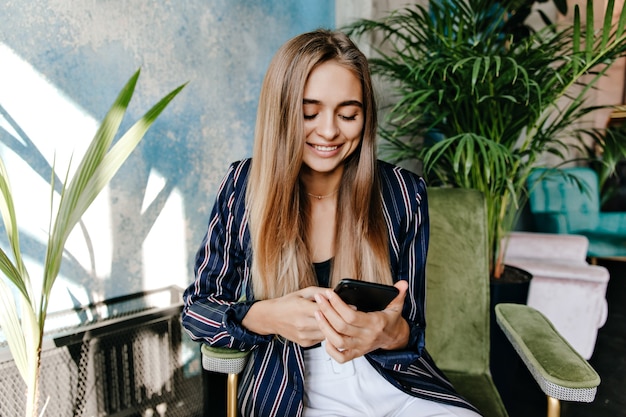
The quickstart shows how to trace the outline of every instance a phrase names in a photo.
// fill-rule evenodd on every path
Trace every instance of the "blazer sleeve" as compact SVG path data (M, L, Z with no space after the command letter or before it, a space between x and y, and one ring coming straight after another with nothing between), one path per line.
M426 286L425 273L429 234L429 222L426 186L424 180L411 172L395 167L382 176L382 181L384 212L389 229L391 270L394 281L406 280L409 284L402 315L409 324L410 332L407 347L401 350L389 351L379 350L371 353L370 358L387 369L404 370L422 356L425 346L425 296Z
M259 335L249 331L241 325L241 321L254 301L251 298L252 291L248 291L249 273L247 257L249 233L247 227L245 205L245 186L249 164L245 162L232 164L219 187L214 206L212 210L207 230L196 256L194 281L186 290L183 296L184 304L182 315L182 323L187 332L193 340L203 342L216 347L227 347L242 350L250 350L259 344L269 342L272 337Z

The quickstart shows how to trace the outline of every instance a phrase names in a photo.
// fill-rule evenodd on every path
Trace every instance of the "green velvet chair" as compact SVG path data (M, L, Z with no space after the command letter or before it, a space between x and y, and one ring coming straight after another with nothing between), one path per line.
M438 365L450 379L458 391L477 407L485 417L503 417L508 415L490 374L490 333L488 248L485 199L477 190L431 188L428 195L430 218L430 241L427 261L426 346ZM548 396L549 416L559 416L559 400L592 402L599 381L598 375L584 359L568 344L539 312L525 305L500 304L496 308L498 322L543 391Z
M489 274L485 220L485 205L480 193L468 190L431 188L428 193L430 224L430 240L427 260L426 347L437 364L446 374L458 391L477 407L487 417L508 415L491 377L489 362L490 353Z
M489 282L485 199L475 190L433 188L429 190L430 231L431 235L427 264L427 297L426 301L427 331L426 341L427 349L461 394L476 406L485 417L506 417L507 413L490 375L489 358L490 341ZM564 340L541 314L528 306L501 304L496 307L498 321L542 389L549 397L549 417L558 416L559 408L558 400L592 401L599 381L598 375L580 355ZM229 417L236 417L236 375L245 365L245 353L211 348L202 344L203 367L208 371L229 373Z
M601 212L598 176L593 169L586 167L563 168L564 173L575 178L585 187L582 191L578 184L568 177L539 168L534 170L528 180L529 198L529 206L536 232L563 234L574 234L586 236L589 241L588 256L592 261L596 258L626 258L626 212Z

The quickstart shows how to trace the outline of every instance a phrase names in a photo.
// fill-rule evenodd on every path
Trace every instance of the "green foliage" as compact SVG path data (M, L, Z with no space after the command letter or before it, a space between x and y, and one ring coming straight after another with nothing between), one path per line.
M587 137L591 138L591 144L587 146L585 150L590 161L590 166L597 172L599 181L599 186L601 193L601 205L608 203L618 191L619 181L617 174L620 164L624 164L626 160L626 123L611 124L605 128L595 128L578 132L583 137Z
M54 182L51 180L51 216L56 213L51 223L43 272L42 288L35 290L22 260L17 221L8 174L0 158L0 210L10 245L12 258L0 248L0 269L9 282L0 277L0 326L5 335L12 355L18 369L28 388L26 403L26 417L35 417L38 412L38 386L41 346L50 295L56 278L60 270L65 243L74 227L97 196L108 183L141 140L151 125L174 97L181 91L183 84L164 97L112 145L133 94L139 75L138 70L126 84L102 122L71 180L63 184L56 211L54 208Z
M540 30L517 37L507 25L513 15L514 1L470 0L439 0L430 2L429 8L416 5L397 10L380 20L359 20L345 29L354 37L377 32L381 41L375 47L376 57L371 59L372 72L390 81L395 88L395 102L380 133L384 140L383 149L391 160L417 159L423 162L425 176L430 184L480 189L487 197L493 272L497 277L501 268L499 242L515 225L517 209L526 197L525 185L530 171L545 153L551 153L564 160L569 146L562 138L575 135L575 122L596 108L585 106L585 97L614 61L625 54L626 48L626 8L622 11L618 24L612 24L614 0L608 1L602 28L595 31L592 0L587 1L586 20L582 21L576 5L573 25L563 27L551 24Z

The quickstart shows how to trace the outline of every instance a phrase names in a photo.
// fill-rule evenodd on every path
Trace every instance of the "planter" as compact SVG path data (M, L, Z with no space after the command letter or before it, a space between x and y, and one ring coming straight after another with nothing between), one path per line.
M516 352L496 322L494 307L500 303L507 303L526 304L532 275L528 272L522 269L505 264L504 274L498 279L492 278L490 282L490 313L491 317L490 324L490 368L494 382L506 407L511 403L511 399L515 375L520 361Z

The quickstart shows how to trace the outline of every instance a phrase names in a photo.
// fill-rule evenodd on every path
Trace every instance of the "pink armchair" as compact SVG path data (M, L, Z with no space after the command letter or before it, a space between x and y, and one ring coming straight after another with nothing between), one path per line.
M588 245L587 237L579 235L571 235L523 232L512 232L508 241L502 241L505 248L505 263L527 270L533 275L530 286L527 304L545 315L562 335L583 358L588 359L593 355L598 330L606 322L608 311L606 299L606 291L609 278L609 271L601 266L587 264L586 260Z

